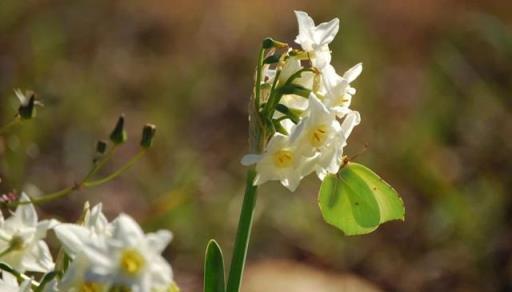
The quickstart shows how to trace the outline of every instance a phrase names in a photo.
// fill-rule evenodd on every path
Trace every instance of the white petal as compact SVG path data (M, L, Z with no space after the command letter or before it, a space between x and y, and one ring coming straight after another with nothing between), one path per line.
M163 287L168 287L171 283L173 278L173 274L171 266L166 262L164 258L158 257L153 260L151 267L151 284L153 288L160 287L165 288ZM168 290L163 290L166 291Z
M51 254L47 245L44 241L41 240L36 243L28 253L24 257L22 261L22 265L26 270L36 272L41 272L45 273L51 271L54 267L53 260Z
M14 89L15 94L19 100L21 105L25 106L26 105L27 105L29 100L28 99L22 92L20 89Z
M3 282L6 284L14 286L18 286L17 278L13 275L10 273L3 271L1 273Z
M60 241L68 254L73 257L74 256L81 252L85 244L92 239L91 232L85 227L73 224L61 224L54 228L56 236Z
M282 85L283 84L288 81L288 80L291 76L302 68L300 61L297 57L289 57L286 61L283 67L279 76L279 81Z
M330 64L331 60L331 53L326 44L325 46L315 51L314 52L311 56L311 60L313 67L314 67L321 70Z
M121 213L113 223L114 230L113 231L113 238L120 240L125 244L129 246L135 246L139 242L144 239L144 233L141 228L138 224L133 218L123 213Z
M46 233L48 230L53 228L59 224L59 222L58 221L54 219L49 219L51 220L45 220L38 222L36 226L36 230L34 236L37 239L41 239L45 237L46 237Z
M302 11L295 11L299 29L299 33L295 40L296 43L301 45L303 49L310 52L313 48L314 37L314 33L315 25L313 19L306 13Z
M245 166L249 166L257 163L257 162L261 160L262 156L257 154L248 154L244 156L241 161L241 164Z
M362 63L358 63L358 64L354 66L344 73L343 78L349 82L350 83L354 81L362 72L363 68Z
M284 135L280 133L275 133L273 137L270 140L265 150L267 152L272 152L276 150L280 149L286 146L289 142L289 137Z
M172 234L170 231L166 230L160 230L155 233L149 233L146 235L146 239L149 246L152 249L157 253L162 253L163 251L167 246L170 242L172 238Z
M289 191L293 192L296 190L300 183L300 177L296 177L292 176L281 181L282 185L286 187Z
M354 127L358 125L359 124L361 120L360 115L357 111L352 111L348 113L347 114L341 125L342 131L345 138L346 140L349 137Z
M102 204L100 203L96 205L89 211L84 221L86 226L94 232L99 235L109 234L110 233L110 229L111 227L107 219L103 213L102 212Z
M338 32L339 28L339 18L335 18L330 21L319 24L316 28L315 35L316 46L317 44L318 48L328 44L331 43Z
M29 204L23 204L18 206L14 214L15 217L18 218L23 225L28 226L35 227L37 223L38 219L37 213L36 212L34 207L31 203ZM22 202L28 202L31 200L30 199L26 193L22 193L20 200Z
M28 292L32 291L31 287L32 281L31 279L27 279L23 281L19 288L19 292Z

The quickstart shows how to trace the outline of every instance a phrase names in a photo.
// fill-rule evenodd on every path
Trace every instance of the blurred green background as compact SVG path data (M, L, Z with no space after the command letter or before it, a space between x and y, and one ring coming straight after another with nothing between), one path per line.
M158 126L154 148L134 168L113 183L40 207L40 214L73 221L79 214L84 201L102 202L111 218L122 211L133 215L146 229L169 228L176 236L166 253L173 266L176 279L184 291L200 291L203 253L208 238L217 238L228 256L231 251L241 201L245 171L238 161L247 150L247 106L259 43L266 35L292 43L297 31L293 9L307 10L318 23L338 16L341 20L341 31L332 45L334 66L341 72L362 61L365 71L354 84L358 91L351 106L361 113L363 121L351 136L346 154L356 154L368 143L369 149L356 160L370 166L400 192L406 204L406 221L388 223L369 236L347 237L323 222L315 199L320 182L312 176L305 180L296 193L290 193L275 182L261 187L244 291L484 291L512 291L512 96L512 1L400 1L288 1L97 0L1 0L0 5L0 125L7 123L18 107L12 88L33 89L45 104L35 121L24 124L0 140L1 193L36 186L44 192L54 191L80 179L89 168L96 138L106 138L118 115L125 112L130 139L108 167L112 170L136 152L142 124L150 121ZM262 287L287 280L280 288Z

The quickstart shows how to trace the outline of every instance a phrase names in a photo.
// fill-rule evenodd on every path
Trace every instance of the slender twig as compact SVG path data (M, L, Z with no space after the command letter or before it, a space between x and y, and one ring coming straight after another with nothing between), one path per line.
M119 176L127 170L141 158L145 152L145 151L146 150L142 149L134 156L120 168L109 175L103 178L97 180L91 181L87 181L83 183L83 187L88 188L97 186L111 181Z
M119 144L115 144L105 153L101 159L101 160L94 162L93 166L89 172L84 178L81 182L84 182L88 180L94 176L98 171L102 169L105 165L112 157L118 148Z
M53 193L47 194L24 201L14 202L7 205L10 207L14 207L19 205L30 204L38 204L47 202L62 198L67 196L75 191L87 188L95 187L111 181L119 176L129 169L137 161L142 157L145 152L145 149L141 149L141 150L122 166L111 174L99 179L91 181L91 173L95 173L101 169L104 165L104 162L110 159L110 155L106 157L97 165L92 168L94 171L89 172L87 176L78 183ZM112 153L116 150L114 150L109 153Z

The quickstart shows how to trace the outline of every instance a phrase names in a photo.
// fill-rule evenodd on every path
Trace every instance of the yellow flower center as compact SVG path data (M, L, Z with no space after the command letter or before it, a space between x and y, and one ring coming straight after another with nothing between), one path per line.
M347 103L351 100L345 97L343 98L341 98L336 101L335 106L343 106L347 105Z
M322 124L316 127L310 132L309 139L310 144L315 147L319 147L323 145L327 137L328 130L327 126Z
M102 285L92 282L84 282L81 286L79 290L81 292L98 292L102 291Z
M168 290L168 292L180 292L180 290L178 286L177 286L175 282L173 282L170 286Z
M276 167L281 168L286 168L292 166L294 158L293 154L291 151L285 150L279 150L273 154L273 161Z
M143 257L137 250L133 249L127 249L122 252L120 262L120 266L123 272L128 275L133 276L139 273L143 268L145 264L145 261Z
M25 245L24 242L23 238L20 236L16 235L14 236L13 236L9 243L10 247L8 247L12 250L18 250L18 251L23 249Z

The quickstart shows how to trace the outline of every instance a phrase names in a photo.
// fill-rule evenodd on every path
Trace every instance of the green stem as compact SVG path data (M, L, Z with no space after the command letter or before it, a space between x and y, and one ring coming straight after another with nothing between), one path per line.
M238 228L235 240L234 248L227 285L227 292L239 292L247 254L247 253L252 227L257 194L257 186L253 185L256 172L254 168L248 169L246 187L241 211Z
M16 125L21 122L21 119L19 115L16 115L11 121L2 127L0 129L0 135L5 133L12 127Z
M260 110L259 109L260 101L260 93L261 79L263 62L265 53L265 48L261 47L259 52L256 76L255 93L254 92L255 96L256 109Z
M50 201L67 196L75 190L79 188L79 187L80 186L76 185L72 187L68 187L59 191L41 196L40 197L32 198L28 201L21 201L16 203L16 205L31 204L37 204L44 203Z
M19 205L30 204L38 204L43 203L65 197L75 191L84 188L90 188L98 186L111 181L116 178L122 174L135 164L143 155L145 153L145 149L141 149L140 151L127 162L117 170L107 176L97 180L89 181L90 175L88 175L79 183L56 192L33 198L29 200L16 202L8 205L10 207L15 207ZM96 167L94 169L98 170L100 168Z
M275 106L279 101L280 98L278 97L280 94L276 89L279 78L281 73L281 69L278 69L274 78L274 80L270 91L270 95L267 103L263 111L263 116L267 117L268 119L272 118L275 107ZM276 101L277 98L277 103Z
M246 187L240 215L234 246L228 278L226 292L239 292L244 269L252 227L257 195L257 186L253 185L257 173L254 166L247 170ZM263 149L263 142L266 138L264 131L266 126L256 121L261 121L262 113L260 113L261 83L262 68L265 49L261 47L259 54L256 76L256 83L254 87L255 106L254 110L250 112L251 117L250 130L250 134L255 140L251 142L250 148L253 153L260 153ZM279 75L277 73L271 89L270 95L271 97L276 86ZM270 97L263 111L264 113L267 108Z
M144 150L145 149L141 150L126 163L116 171L105 177L94 181L85 181L82 185L86 188L94 187L111 181L119 176L127 170L141 158L145 152Z
M101 159L101 160L94 163L94 165L90 171L85 177L82 181L84 182L88 180L94 176L99 170L103 168L106 163L111 159L113 155L116 151L118 147L118 144L114 144L108 151Z

